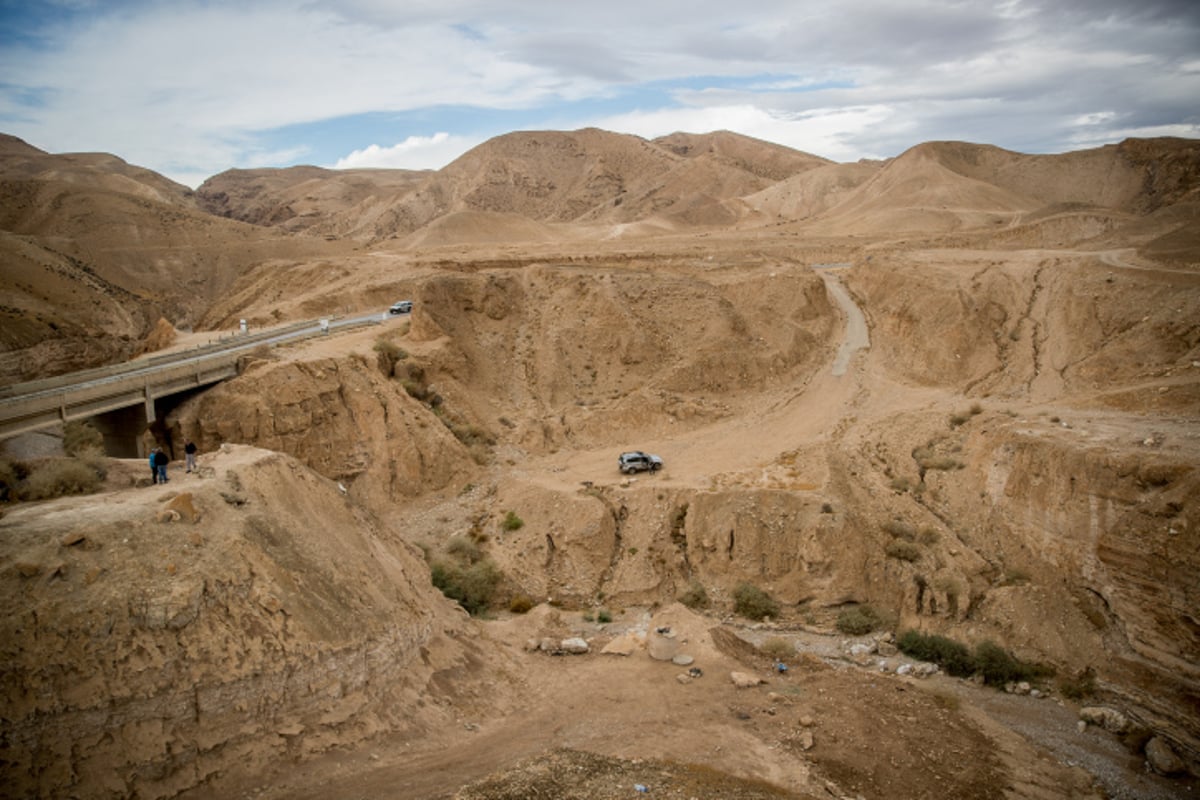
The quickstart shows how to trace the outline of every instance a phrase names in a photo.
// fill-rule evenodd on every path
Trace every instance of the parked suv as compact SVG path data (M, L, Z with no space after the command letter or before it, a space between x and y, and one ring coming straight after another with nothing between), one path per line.
M646 471L654 472L662 468L663 462L659 456L638 451L624 452L619 457L618 462L620 471L625 474Z
M410 300L404 300L394 303L389 309L389 313L393 315L411 313L413 306L413 302Z

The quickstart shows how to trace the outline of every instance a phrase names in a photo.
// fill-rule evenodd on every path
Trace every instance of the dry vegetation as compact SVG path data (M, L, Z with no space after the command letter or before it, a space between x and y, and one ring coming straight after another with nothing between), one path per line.
M13 439L1 459L0 586L4 602L0 781L19 796L339 798L630 797L763 797L1164 798L1192 793L1200 743L1197 575L1200 571L1200 144L1180 139L1135 140L1079 153L1034 157L967 143L925 143L889 161L843 165L728 133L643 139L590 130L508 134L437 172L264 170L224 172L193 193L111 157L49 155L9 137L0 142L3 314L0 368L6 384L214 339L246 319L255 327L415 303L411 317L248 356L239 377L163 404L146 438L180 452L185 436L200 444L200 471L151 487L143 460L104 458L94 428L69 424L50 453ZM663 456L662 472L622 477L616 456L637 447ZM1119 710L1124 729L1075 728L1082 704ZM1170 778L1142 769L1157 743L1182 759ZM908 672L918 664L940 665L933 678Z

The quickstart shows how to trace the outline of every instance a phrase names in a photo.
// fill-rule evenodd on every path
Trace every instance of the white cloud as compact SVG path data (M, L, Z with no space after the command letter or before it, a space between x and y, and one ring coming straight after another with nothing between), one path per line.
M337 160L334 169L366 168L429 169L440 169L470 149L480 144L482 140L459 136L452 136L444 131L429 137L412 136L392 146L382 147L376 144L355 151Z
M1200 74L1195 50L1200 6L1177 0L1131 4L1116 0L912 0L901 6L889 0L755 0L737 5L724 0L610 0L592 5L521 0L201 0L100 2L59 0L79 7L68 24L12 37L0 52L0 128L50 151L104 150L180 179L240 166L285 165L301 158L330 163L440 167L485 135L463 109L519 110L532 127L576 128L591 124L645 136L726 128L838 160L890 155L926 139L963 138L1046 152L1072 146L1082 134L1095 142L1113 141L1126 131L1195 130ZM356 131L345 121L362 115L409 114L409 129ZM317 129L331 119L344 121L336 134ZM428 131L447 131L442 141Z

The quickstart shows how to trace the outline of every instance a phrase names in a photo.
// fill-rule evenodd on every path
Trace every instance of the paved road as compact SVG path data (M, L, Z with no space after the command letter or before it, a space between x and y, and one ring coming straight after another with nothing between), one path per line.
M65 420L88 417L143 403L147 405L148 420L152 420L152 399L228 379L236 374L238 359L249 351L370 324L379 324L392 317L384 311L326 321L314 320L283 327L274 333L270 330L237 335L194 349L156 355L148 358L6 387L0 390L0 436L9 436L59 423Z

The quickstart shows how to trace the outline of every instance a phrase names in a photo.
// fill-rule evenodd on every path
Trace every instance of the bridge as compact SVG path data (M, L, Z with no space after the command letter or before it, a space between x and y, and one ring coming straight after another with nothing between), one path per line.
M56 426L72 420L90 419L103 436L106 454L117 457L143 456L142 434L159 418L159 405L170 398L237 376L249 351L327 334L334 330L381 323L389 315L376 313L357 317L306 321L252 333L237 334L192 349L0 388L0 439Z

